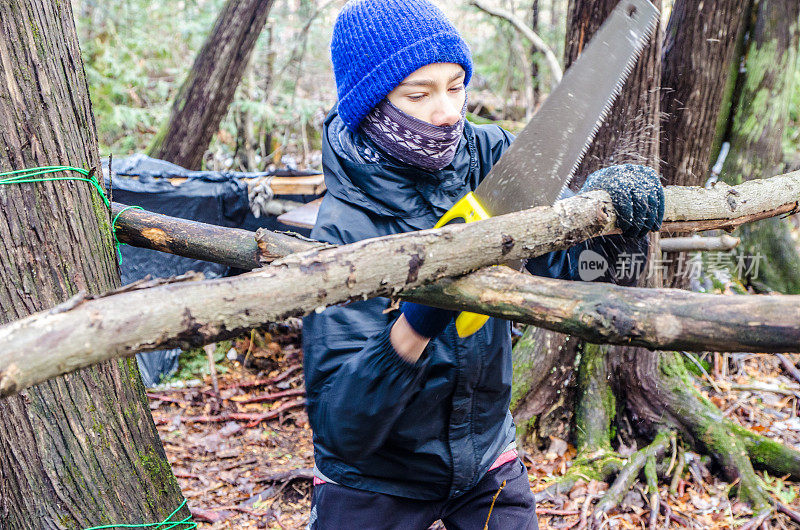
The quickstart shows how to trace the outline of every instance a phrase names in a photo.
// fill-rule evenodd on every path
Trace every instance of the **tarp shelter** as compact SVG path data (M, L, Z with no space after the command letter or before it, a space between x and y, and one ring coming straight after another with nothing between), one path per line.
M113 200L129 206L137 205L149 211L180 218L228 227L240 228L254 231L260 227L276 230L291 230L307 236L310 231L280 224L275 217L255 217L250 210L247 179L269 176L297 176L318 174L318 172L280 171L256 173L201 171L191 171L171 163L138 154L126 158L113 160L111 175L108 170L108 162L104 163L104 176ZM120 268L122 284L126 285L146 277L171 277L192 271L203 272L208 279L242 272L219 264L186 258L151 250L123 245L120 250L121 258ZM145 386L153 386L177 369L180 348L139 354L137 359ZM281 195L281 199L307 203L320 195Z

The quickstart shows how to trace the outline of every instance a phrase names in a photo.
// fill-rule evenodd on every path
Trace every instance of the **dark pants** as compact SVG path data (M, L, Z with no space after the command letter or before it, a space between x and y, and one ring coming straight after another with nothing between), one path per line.
M525 467L520 460L516 459L488 472L472 490L454 499L443 501L422 501L360 490L330 483L315 486L313 492L309 528L313 530L378 529L426 530L436 520L441 519L448 530L482 530L489 516L488 529L493 530L538 530L534 501ZM506 484L496 499L489 515L493 499L505 479Z

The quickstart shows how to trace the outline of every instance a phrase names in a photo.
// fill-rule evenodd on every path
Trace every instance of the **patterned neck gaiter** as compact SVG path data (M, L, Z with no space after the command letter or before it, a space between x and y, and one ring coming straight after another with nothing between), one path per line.
M455 156L463 130L467 105L467 97L461 112L461 120L450 126L436 126L411 116L401 110L385 98L363 119L361 127L366 135L388 154L408 164L428 170L440 170L449 164Z

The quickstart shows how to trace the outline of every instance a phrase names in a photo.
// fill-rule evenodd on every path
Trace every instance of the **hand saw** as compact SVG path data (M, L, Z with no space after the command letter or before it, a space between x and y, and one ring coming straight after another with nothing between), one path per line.
M615 8L545 102L476 189L459 200L436 224L438 228L459 217L467 223L538 206L552 205L569 182L658 22L659 12L649 0L622 0ZM489 316L462 311L455 320L459 337L469 336L481 328Z

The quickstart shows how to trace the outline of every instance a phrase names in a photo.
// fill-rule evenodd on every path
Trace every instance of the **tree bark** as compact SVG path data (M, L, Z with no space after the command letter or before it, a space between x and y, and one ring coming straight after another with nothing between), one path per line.
M52 380L0 401L0 527L11 529L71 529L103 524L155 522L162 520L181 504L182 496L167 461L151 417L135 359L111 361ZM0 170L4 171L56 164L99 168L96 134L70 3L15 0L0 3ZM0 186L0 238L4 265L0 268L0 321L8 322L48 308L81 291L103 292L119 284L107 211L94 189L86 183L62 181ZM187 507L179 513L181 518L190 515Z
M226 113L245 70L256 42L266 22L273 0L228 0L217 19L211 32L195 60L193 66L175 98L169 118L157 135L148 151L150 156L172 162L189 169L200 169L204 153Z
M732 119L730 140L731 148L723 168L722 178L731 183L738 183L738 171L745 170L750 179L767 178L781 171L783 166L783 138L788 122L789 108L797 62L798 38L800 34L800 4L795 0L762 0L754 10L755 21L749 32L749 44L744 56L745 70L740 76L738 99ZM765 258L760 264L757 277L745 278L745 282L758 286L759 290L775 290L785 293L800 293L800 256L790 233L788 220L775 218L740 228L742 254L757 259Z
M663 111L661 142L662 174L665 182L672 185L703 186L710 174L712 147L726 121L724 117L729 111L733 81L737 65L733 59L745 28L750 1L730 0L707 2L700 0L677 0L674 5L667 28L663 52L661 103ZM667 268L668 287L685 288L689 285L688 279L676 273L678 264L686 261L686 253L669 252L663 255Z

